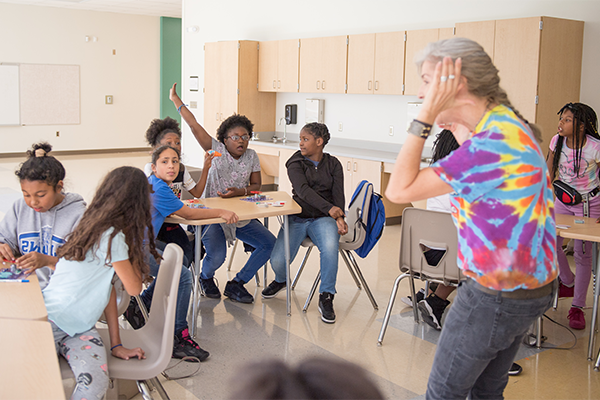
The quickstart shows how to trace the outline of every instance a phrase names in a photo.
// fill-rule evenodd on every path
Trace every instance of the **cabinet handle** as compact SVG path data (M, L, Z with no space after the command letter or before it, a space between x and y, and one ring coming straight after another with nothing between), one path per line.
M370 91L372 88L372 81L368 81L368 90Z
M378 81L375 81L375 89L377 92L378 88Z
M219 114L217 111L215 119L217 121L219 121Z
M220 113L220 120L223 121L223 113Z
M279 79L278 82L278 86L276 87L281 88L281 83Z
M325 90L325 80L323 80L322 83L322 90Z
M351 161L348 161L347 164L347 171L351 171Z
M277 88L276 87L276 82L277 81L273 80L273 89Z
M316 81L316 89L319 90L320 88L320 81Z
M358 163L354 162L354 172L357 172L357 164Z

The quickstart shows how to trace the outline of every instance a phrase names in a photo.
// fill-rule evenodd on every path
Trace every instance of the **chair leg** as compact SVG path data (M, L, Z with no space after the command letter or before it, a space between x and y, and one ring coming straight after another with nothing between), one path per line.
M419 323L419 314L416 299L414 280L411 275L411 279L409 280L409 284L411 291L411 299L413 299L413 309L414 319L416 323Z
M343 250L341 253L344 260L349 267L346 257L349 258L354 268L353 268L361 281L367 295L372 304L373 308L378 311L378 306L370 289L356 261L351 252L347 250Z
M255 275L255 280L257 288L258 287L260 287L260 277L258 271L257 271Z
M358 289L361 290L362 288L360 283L353 269L345 256L344 252L345 251L340 249L339 251L350 273L356 284ZM349 254L349 253L350 252L346 253Z
M150 389L149 389L146 381L137 381L137 383L138 389L142 396L144 400L153 400Z
M230 271L234 257L239 241L240 240L236 239L232 251L230 255L228 264L227 269L227 271Z
M310 254L314 246L310 246L307 250L304 257L302 262L297 272L291 285L291 290L295 290L294 289L301 274L306 264L308 257Z
M381 346L385 335L391 314L392 309L396 298L399 285L401 280L407 277L410 277L410 274L405 273L397 277L391 292L390 298L382 324L378 340L378 346Z
M170 399L167 393L157 377L155 377L150 380L163 400L170 400Z
M542 343L543 323L543 316L540 316L537 321L536 326L536 347L539 349L543 348L542 347Z
M317 289L317 287L321 279L321 275L320 270L314 282L310 292L303 308L303 312L306 312L315 293Z

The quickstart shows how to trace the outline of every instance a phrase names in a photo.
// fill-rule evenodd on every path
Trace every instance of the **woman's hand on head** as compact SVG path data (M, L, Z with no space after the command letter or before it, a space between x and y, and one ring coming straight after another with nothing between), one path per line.
M139 348L130 349L123 346L119 346L112 349L111 354L115 357L120 358L126 360L137 357L139 359L145 359L145 353L142 349L138 347Z
M227 224L231 224L236 223L238 222L239 218L234 212L226 210L221 210L219 217L225 220Z
M455 98L457 93L464 85L464 79L461 74L462 61L460 57L453 62L451 57L444 57L443 61L438 62L435 66L433 74L427 93L425 94L423 104L417 117L419 121L433 125L437 116L443 111L455 105Z
M15 261L15 257L12 249L8 244L2 243L0 245L0 256L4 259L8 261Z

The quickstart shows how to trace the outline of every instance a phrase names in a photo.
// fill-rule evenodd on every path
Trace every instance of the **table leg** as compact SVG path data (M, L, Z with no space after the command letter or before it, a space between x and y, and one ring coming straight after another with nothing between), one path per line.
M198 307L199 281L200 277L201 265L201 248L202 230L202 226L196 225L195 228L195 260L193 264L194 271L193 278L194 276L192 299L193 297L192 312L192 321L190 329L190 334L192 338L195 338L196 329L197 321Z
M594 282L594 299L592 315L592 322L590 328L590 334L588 346L588 360L593 360L593 354L594 342L596 331L598 308L599 296L600 294L598 282L596 282L600 266L598 265L600 258L598 253L599 247L597 242L593 242L592 259L592 270Z
M268 274L267 267L267 263L265 263L263 272L263 276L264 288L266 288L268 284L267 279L268 279L267 272ZM266 217L264 219L264 225L268 230L269 226L269 219L270 218Z
M290 252L289 233L288 216L284 215L283 219L284 223L284 245L286 265L286 293L287 311L287 315L291 317L291 301L290 290L291 286L290 267Z

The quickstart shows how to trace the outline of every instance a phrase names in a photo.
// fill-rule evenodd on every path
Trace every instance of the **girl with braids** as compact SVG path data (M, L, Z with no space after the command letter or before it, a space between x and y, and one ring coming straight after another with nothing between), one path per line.
M508 379L508 373L524 335L533 322L550 307L557 271L555 256L556 233L551 185L544 157L536 138L538 132L523 119L511 104L505 91L500 88L498 71L481 46L470 39L453 38L428 44L417 60L422 82L418 96L424 100L416 120L411 123L408 136L399 153L386 193L388 199L397 203L405 203L451 193L452 216L457 228L458 244L458 264L467 278L459 287L453 305L448 312L438 343L426 394L427 399L454 398L501 398ZM434 123L451 130L462 146L428 168L420 169L420 160L425 141ZM467 129L456 130L457 124Z
M52 148L48 143L37 143L27 153L28 158L15 173L20 181L23 197L15 202L0 224L0 257L14 263L20 268L31 272L35 271L42 289L47 285L54 266L58 260L56 250L63 245L68 234L72 232L85 210L86 204L79 194L63 192L65 169L59 161L49 154Z
M598 176L600 160L600 137L598 133L598 125L596 113L591 107L582 103L567 103L558 113L559 117L558 132L551 140L547 160L552 180L557 179L577 190L582 196L583 201L576 205L565 205L559 197L555 203L555 212L561 214L591 217L596 218L600 217L600 182ZM583 309L586 304L586 296L591 276L592 260L592 243L575 240L574 253L576 268L576 275L572 273L562 247L563 239L557 236L557 254L559 266L559 297L573 297L572 306L568 314L569 324L572 329L584 329L586 324Z
M99 186L92 202L81 218L81 222L69 237L68 242L57 251L59 259L49 284L43 291L44 300L53 332L57 352L69 362L78 383L70 399L102 399L108 387L107 354L105 344L94 326L104 310L109 324L110 349L113 356L125 359L134 357L145 358L142 348L128 349L121 344L117 320L116 295L112 286L113 274L117 274L129 294L133 296L141 292L143 280L148 272L143 242L147 241L148 252L156 259L161 258L155 249L150 211L150 187L143 172L134 167L120 167L110 172Z

